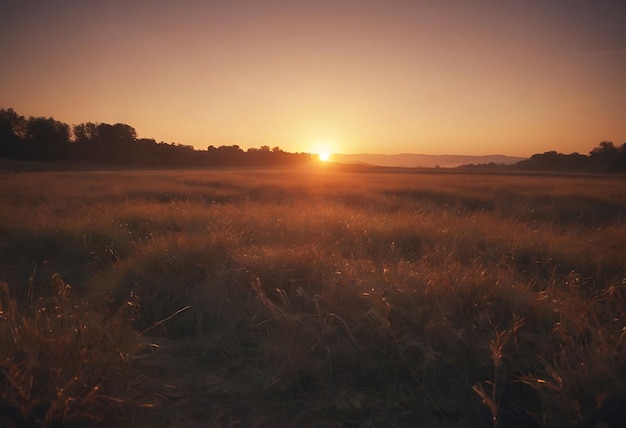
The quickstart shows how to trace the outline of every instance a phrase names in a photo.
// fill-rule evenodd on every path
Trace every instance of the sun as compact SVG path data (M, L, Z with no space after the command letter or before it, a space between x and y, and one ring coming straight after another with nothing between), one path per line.
M332 156L331 153L336 152L336 148L335 141L331 139L327 138L319 138L312 141L311 142L309 147L311 147L310 153L318 154L317 155L319 162L329 162Z

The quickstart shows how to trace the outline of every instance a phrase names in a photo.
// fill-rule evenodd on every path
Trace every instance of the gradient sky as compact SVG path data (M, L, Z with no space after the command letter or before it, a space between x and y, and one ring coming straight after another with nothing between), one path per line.
M3 0L0 4L0 108L12 108L24 116L50 116L69 124L88 122L126 123L136 128L139 136L201 147L237 144L243 148L276 145L288 151L325 151L349 153L503 154L525 156L550 150L586 153L604 139L619 144L626 142L626 1L531 0L455 1L336 0L236 1Z

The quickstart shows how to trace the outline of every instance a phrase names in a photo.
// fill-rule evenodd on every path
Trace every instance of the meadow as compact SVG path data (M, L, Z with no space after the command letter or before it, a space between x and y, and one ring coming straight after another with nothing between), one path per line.
M372 427L411 426L559 427L611 425L626 397L626 182L623 177L592 175L528 175L361 169L350 171L324 164L296 169L226 169L183 171L97 171L0 173L0 426L225 426Z

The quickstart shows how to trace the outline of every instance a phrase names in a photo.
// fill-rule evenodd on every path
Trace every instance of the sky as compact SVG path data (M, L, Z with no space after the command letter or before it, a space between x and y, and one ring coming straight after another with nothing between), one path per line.
M139 137L190 145L199 148L236 144L244 149L266 145L292 152L465 154L472 155L501 154L523 156L550 151L587 153L601 141L626 142L626 2L619 0L457 0L284 0L165 1L161 0L5 0L0 3L0 108L12 108L22 116L49 116L71 125L85 122L126 123L136 128Z

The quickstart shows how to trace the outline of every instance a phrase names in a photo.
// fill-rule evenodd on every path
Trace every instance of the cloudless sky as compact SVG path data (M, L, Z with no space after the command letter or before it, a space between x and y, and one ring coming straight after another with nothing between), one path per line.
M619 0L475 0L379 0L192 1L130 0L5 0L0 3L0 108L11 107L24 116L50 116L69 124L88 122L126 123L136 128L140 137L192 145L203 150L209 145L278 146L288 151L361 153L502 154L525 156L550 150L586 153L604 139L619 144L626 142L626 2Z

